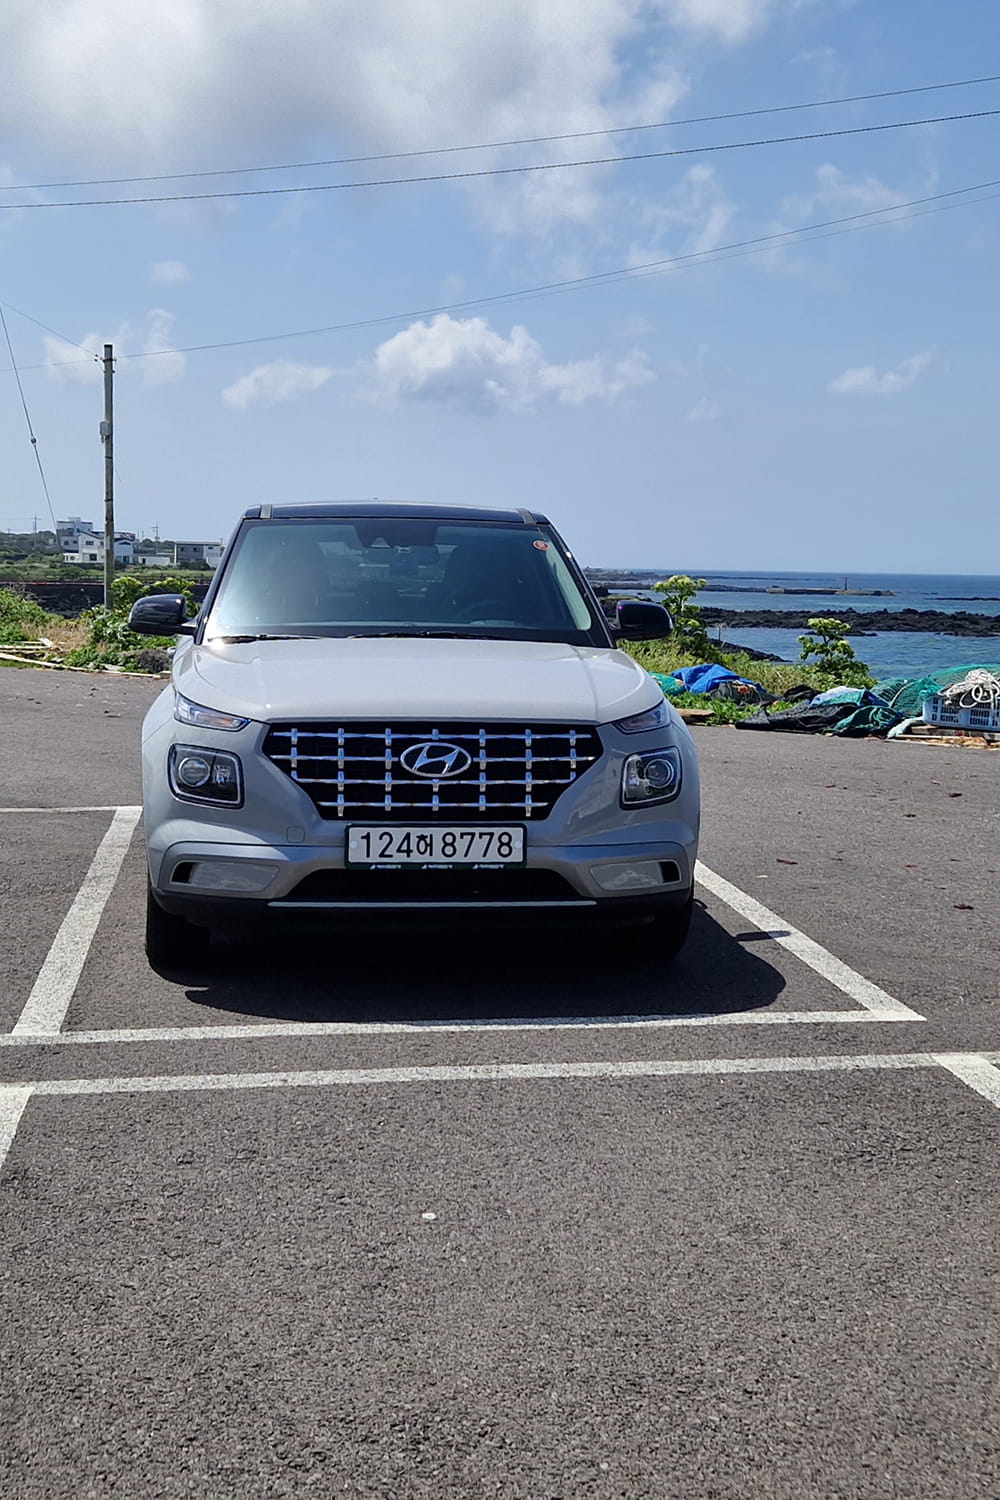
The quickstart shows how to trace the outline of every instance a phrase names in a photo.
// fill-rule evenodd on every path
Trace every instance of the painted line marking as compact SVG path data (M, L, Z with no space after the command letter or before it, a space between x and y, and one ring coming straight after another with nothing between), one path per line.
M140 807L120 807L116 811L73 902L54 939L23 1010L13 1029L13 1034L51 1035L60 1032L100 919L121 868L141 812Z
M0 807L0 814L64 814L106 812L130 812L141 813L141 808L115 804L113 805L98 805L59 807Z
M72 1097L91 1095L205 1091L243 1091L311 1087L381 1086L427 1083L455 1083L586 1079L631 1079L811 1073L866 1072L943 1069L1000 1108L1000 1072L985 1055L970 1053L941 1054L913 1053L903 1054L652 1061L627 1061L466 1065L395 1068L131 1077L38 1081L16 1086L0 1086L0 1169L4 1164L28 1100L34 1095Z
M764 906L755 899L706 867L699 861L696 866L696 880L706 889L798 958L816 973L868 1010L878 1013L885 1018L920 1020L926 1019L892 997L885 991L838 959L826 949Z
M936 1062L995 1106L1000 1108L1000 1071L985 1055L968 1053L935 1054Z
M235 1091L286 1088L589 1079L639 1079L663 1077L746 1075L778 1073L872 1071L937 1068L939 1060L931 1053L886 1055L801 1056L692 1060L584 1061L564 1063L514 1063L260 1072L256 1073L132 1076L35 1081L23 1087L40 1095L65 1096L202 1091Z
M0 1087L0 1170L12 1145L23 1113L32 1093L31 1086L13 1086L5 1085Z
M162 1043L216 1041L224 1042L273 1038L416 1036L497 1031L502 1032L634 1030L639 1031L713 1026L866 1023L897 1022L911 1017L862 1010L854 1011L752 1012L718 1012L664 1016L538 1018L531 1021L517 1018L461 1021L429 1021L425 1024L397 1022L286 1022L253 1024L59 1032L55 1034L19 1032L15 1034L0 1034L0 1047L39 1045Z

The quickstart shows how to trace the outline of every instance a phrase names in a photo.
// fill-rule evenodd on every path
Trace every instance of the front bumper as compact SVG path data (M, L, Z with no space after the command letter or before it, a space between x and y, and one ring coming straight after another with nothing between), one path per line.
M699 830L698 768L689 734L679 721L664 732L628 736L611 725L599 725L603 756L559 796L548 815L527 821L527 861L522 870L490 870L469 889L461 867L450 881L391 870L381 875L346 870L344 850L346 822L321 817L307 793L260 751L266 725L252 724L236 734L194 729L176 724L166 697L147 716L143 747L144 818L151 891L162 908L208 926L299 921L332 925L338 918L433 921L435 914L469 923L475 916L588 920L606 915L621 919L686 903L691 893ZM246 793L242 807L200 805L171 793L165 770L171 744L179 742L236 753L241 759ZM624 760L633 752L658 748L665 742L679 747L685 769L680 795L661 805L623 807L620 800Z
M681 905L689 898L693 875L693 852L679 842L529 847L525 867L476 870L461 866L450 872L398 870L352 871L345 868L343 856L326 847L294 848L273 845L182 840L169 846L160 858L152 892L162 909L205 925L249 925L262 921L330 925L339 915L353 923L366 917L433 920L434 916L528 918L534 913L549 920L600 917L627 920Z

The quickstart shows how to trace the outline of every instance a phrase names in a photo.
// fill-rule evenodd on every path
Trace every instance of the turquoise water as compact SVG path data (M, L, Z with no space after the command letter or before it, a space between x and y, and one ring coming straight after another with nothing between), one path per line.
M997 616L997 637L980 639L907 632L887 632L851 638L856 654L870 666L875 676L915 675L972 662L1000 662L1000 575L937 575L849 574L846 578L847 588L889 590L893 597L827 597L796 593L773 594L764 592L768 586L828 588L844 588L845 574L748 574L692 569L691 575L713 583L737 586L738 592L703 590L696 599L703 606L730 609L807 610L813 614L835 613L838 606L864 610L932 609L951 613L963 611ZM799 630L748 628L731 625L723 627L725 638L796 662L800 657Z
M846 576L848 589L891 591L892 597L839 596L834 599L794 593L772 594L763 591L773 584L792 591L796 587L843 588L845 574L761 574L715 573L697 570L692 575L729 588L746 584L748 589L737 592L706 590L697 595L700 603L728 608L809 610L819 612L825 608L852 607L858 610L901 609L933 609L947 612L968 611L974 613L1000 615L1000 575L929 575L851 574Z
M858 658L867 663L875 677L920 676L930 672L971 663L1000 663L1000 638L975 639L906 632L883 632L871 637L851 637L851 642ZM724 628L725 639L776 655L787 661L798 661L800 656L799 630L753 629L730 626Z

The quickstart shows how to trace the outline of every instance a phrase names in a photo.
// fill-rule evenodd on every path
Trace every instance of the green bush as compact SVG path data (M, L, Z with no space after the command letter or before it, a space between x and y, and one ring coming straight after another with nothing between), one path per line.
M673 630L669 639L674 648L692 655L701 661L719 661L718 648L711 643L697 607L693 602L694 597L704 585L706 580L693 578L688 575L672 575L671 577L654 585L654 591L663 595L662 602L673 617Z
M14 589L2 588L0 592L0 644L12 644L36 639L46 624L48 617L40 605L26 595Z
M817 671L830 681L831 686L871 687L875 684L866 664L857 658L853 647L845 638L849 632L850 626L839 619L828 617L813 617L808 620L808 626L812 634L800 636L801 660L805 662L813 660Z
M88 624L88 641L69 654L66 663L72 666L117 666L133 670L148 671L152 662L157 660L163 666L166 658L150 656L151 652L167 650L175 644L174 637L152 637L129 630L128 615L137 599L155 594L180 594L184 596L189 613L194 611L191 589L179 578L170 577L148 582L130 575L124 575L113 580L112 607L99 606L85 612L82 617Z

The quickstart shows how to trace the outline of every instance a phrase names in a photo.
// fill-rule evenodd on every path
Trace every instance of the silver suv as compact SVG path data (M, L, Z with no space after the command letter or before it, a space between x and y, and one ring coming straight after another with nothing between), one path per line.
M607 918L629 924L666 959L682 946L689 927L699 824L698 770L690 734L655 682L615 641L662 637L672 628L668 613L656 604L623 600L610 624L571 553L545 517L531 512L370 504L253 508L240 521L196 619L186 620L181 596L150 596L135 604L129 623L139 633L178 634L171 683L147 714L142 735L144 817L148 857L147 955L154 967L170 969L206 958L211 929L282 924L332 929L338 922L451 923Z

